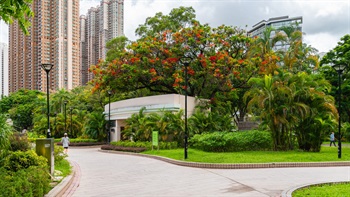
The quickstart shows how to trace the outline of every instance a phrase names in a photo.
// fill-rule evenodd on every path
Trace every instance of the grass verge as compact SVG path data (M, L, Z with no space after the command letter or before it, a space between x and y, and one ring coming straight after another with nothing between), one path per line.
M68 176L71 172L71 167L69 162L65 159L62 160L55 163L55 170L61 171L62 172L62 176L64 177Z
M312 186L300 189L293 192L292 195L294 197L305 197L303 196L318 197L320 196L325 197L341 197L348 196L349 194L350 183L338 183L340 184L334 183L328 183L330 184L325 184Z
M194 162L213 163L259 163L282 162L314 162L345 161L349 161L350 157L350 147L342 147L342 158L338 159L337 151L338 151L337 147L332 147L322 146L320 152L287 151L255 151L233 152L216 153L212 152L206 152L198 150L192 149L188 149L188 158L186 161ZM171 150L150 150L141 153L144 154L161 156L177 160L181 160L184 161L184 149L173 149Z

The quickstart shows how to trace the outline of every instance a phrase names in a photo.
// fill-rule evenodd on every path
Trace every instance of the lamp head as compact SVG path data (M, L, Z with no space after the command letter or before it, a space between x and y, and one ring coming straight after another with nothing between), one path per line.
M346 66L347 65L341 64L335 64L331 66L338 72L341 73L345 70Z
M346 65L341 57L336 57L336 59L335 57L331 63L331 66L340 74L346 69L347 65Z
M108 95L111 95L112 93L112 91L110 90L108 90Z
M64 104L67 104L68 101L66 100L65 99Z
M50 72L50 71L54 65L52 64L41 64L42 69L46 71L46 72Z

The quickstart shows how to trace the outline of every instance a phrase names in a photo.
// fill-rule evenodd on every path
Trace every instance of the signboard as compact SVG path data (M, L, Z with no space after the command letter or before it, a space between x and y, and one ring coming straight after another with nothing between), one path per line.
M152 131L152 146L158 146L158 131Z

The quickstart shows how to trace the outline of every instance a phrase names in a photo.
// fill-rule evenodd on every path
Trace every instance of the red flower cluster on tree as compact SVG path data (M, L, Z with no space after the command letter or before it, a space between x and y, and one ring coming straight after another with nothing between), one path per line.
M217 57L216 56L212 56L209 58L212 63L216 61Z

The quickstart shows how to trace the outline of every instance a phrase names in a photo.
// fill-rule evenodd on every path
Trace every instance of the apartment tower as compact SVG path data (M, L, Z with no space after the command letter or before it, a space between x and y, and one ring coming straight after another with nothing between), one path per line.
M8 90L8 45L4 43L0 43L0 85L0 99L4 96L8 96L9 91Z
M54 65L50 73L50 82L49 87L52 92L61 89L65 89L70 90L80 85L81 78L79 56L79 0L60 1L42 0L33 0L32 9L34 11L35 17L31 19L32 24L29 30L29 35L25 36L16 21L10 25L9 30L9 91L14 92L22 88L29 89L38 90L46 92L46 72L41 68L40 64L52 64Z
M88 72L88 68L92 65L97 64L100 59L105 59L107 51L106 48L106 43L110 40L116 37L124 35L124 0L102 0L99 6L90 8L87 14L80 17L80 44L81 50L80 58L82 73L82 84L85 84L93 78L92 74Z

